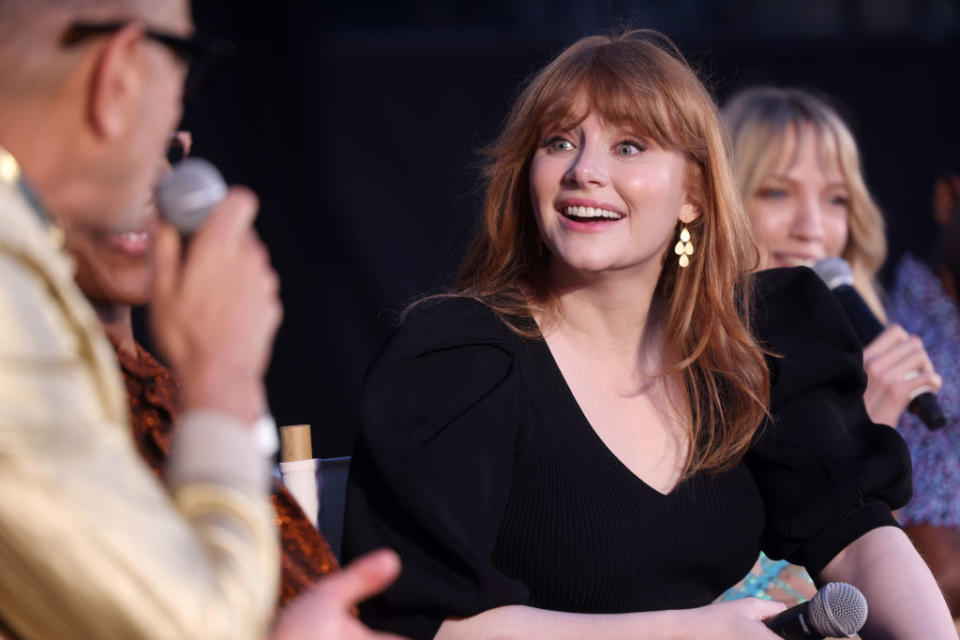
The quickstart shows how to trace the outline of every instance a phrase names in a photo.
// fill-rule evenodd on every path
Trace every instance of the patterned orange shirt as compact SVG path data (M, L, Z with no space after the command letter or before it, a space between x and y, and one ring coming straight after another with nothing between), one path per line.
M135 344L137 353L133 356L115 348L121 366L131 412L131 423L135 442L141 455L155 473L162 477L170 450L173 427L177 415L176 398L178 385L170 370L157 360L139 344ZM280 608L311 586L319 578L338 569L337 561L324 537L309 521L294 498L280 482L274 480L271 501L275 511L275 522L281 535L281 580L279 602Z

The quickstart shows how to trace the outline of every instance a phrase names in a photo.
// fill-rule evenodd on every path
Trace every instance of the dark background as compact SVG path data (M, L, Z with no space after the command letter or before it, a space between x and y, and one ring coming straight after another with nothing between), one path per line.
M490 2L420 0L325 2L196 2L197 29L233 40L238 51L194 101L188 103L184 126L195 133L195 153L217 163L231 182L251 185L263 200L258 226L281 278L285 315L268 381L271 406L279 424L312 423L316 456L348 455L356 427L359 389L365 371L406 303L450 284L478 211L477 151L495 136L521 80L578 37L629 25L659 29L677 41L720 102L734 90L755 83L798 85L823 91L837 99L860 144L867 182L887 216L891 263L906 250L924 255L933 239L930 190L939 170L960 167L959 127L960 3L956 0L805 0L796 2L709 0L574 2L570 0L497 0Z

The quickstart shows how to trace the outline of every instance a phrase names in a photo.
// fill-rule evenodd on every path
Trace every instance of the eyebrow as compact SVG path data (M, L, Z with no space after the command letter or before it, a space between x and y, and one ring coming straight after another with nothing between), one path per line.
M783 174L768 174L761 182L772 179L783 182L794 183L798 181ZM828 182L825 186L828 188L841 188L849 190L849 186L846 180L840 181Z

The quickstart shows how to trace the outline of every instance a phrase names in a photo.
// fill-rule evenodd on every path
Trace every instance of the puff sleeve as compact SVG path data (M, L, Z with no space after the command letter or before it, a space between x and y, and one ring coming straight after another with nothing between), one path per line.
M879 526L896 525L890 510L904 506L911 494L909 454L900 435L890 427L871 423L862 401L866 380L862 364L862 349L841 307L819 278L807 268L771 270L757 276L759 294L755 317L757 333L765 347L775 354L767 358L771 371L771 421L766 424L746 460L764 499L766 522L762 545L768 555L805 566L812 575L818 574L845 546L868 531Z
M362 391L361 424L349 475L344 540L347 559L379 547L391 547L400 554L403 565L401 576L385 593L361 606L361 617L373 628L393 631L415 639L432 638L445 618L470 616L498 606L526 603L527 587L494 569L491 558L511 484L521 414L520 390L507 329L480 303L465 299L452 299L420 306L410 314L371 368Z

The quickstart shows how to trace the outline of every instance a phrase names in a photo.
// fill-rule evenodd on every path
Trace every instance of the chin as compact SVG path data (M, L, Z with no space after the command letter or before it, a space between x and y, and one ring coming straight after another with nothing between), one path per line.
M142 306L148 304L151 300L153 279L149 279L123 285L115 288L112 295L114 303L134 307Z
M618 268L616 261L612 260L609 255L599 255L588 253L577 255L566 255L554 254L555 260L567 270L585 274L595 275L610 271Z
M570 265L571 268L581 273L592 275L598 275L617 270L617 266L606 261L593 260L595 261L585 261Z
M78 279L78 283L83 292L90 300L100 304L133 307L142 306L149 303L152 293L153 273L137 277L114 278L109 281L92 282Z

